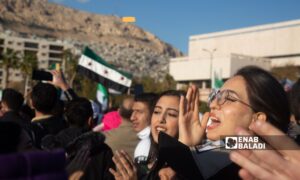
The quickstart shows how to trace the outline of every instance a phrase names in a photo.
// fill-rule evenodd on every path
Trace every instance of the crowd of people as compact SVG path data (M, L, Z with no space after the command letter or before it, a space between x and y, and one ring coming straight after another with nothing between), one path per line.
M93 102L84 97L79 97L64 79L61 71L52 70L53 81L48 82L38 82L26 98L21 93L11 88L4 89L2 94L0 116L0 136L1 140L0 153L0 179L98 179L134 180L201 179L205 180L234 179L300 179L300 153L300 79L287 93L278 81L268 72L258 67L248 66L237 71L237 73L227 80L221 88L212 90L208 100L209 112L199 113L200 101L198 88L194 85L190 86L187 91L179 90L167 90L158 94L150 92L124 97L117 109L97 115ZM251 149L245 149L233 150L226 148L225 137L232 136L254 136L259 137L267 146L265 150ZM62 93L66 99L60 99Z

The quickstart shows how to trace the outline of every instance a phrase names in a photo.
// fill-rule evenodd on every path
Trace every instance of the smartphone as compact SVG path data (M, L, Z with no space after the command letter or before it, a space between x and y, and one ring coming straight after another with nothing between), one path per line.
M53 78L51 73L43 70L33 70L32 74L32 78L33 80L37 80L44 81L42 80L48 81L52 81Z

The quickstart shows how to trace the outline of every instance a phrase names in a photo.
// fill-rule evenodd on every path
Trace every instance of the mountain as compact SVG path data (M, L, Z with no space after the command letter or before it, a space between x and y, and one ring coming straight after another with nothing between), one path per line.
M122 22L120 17L109 15L94 14L77 10L71 8L48 2L47 0L0 0L0 32L9 30L16 36L24 35L37 37L41 38L65 40L73 44L81 50L86 44L106 60L124 70L133 73L135 77L145 76L145 75L160 79L168 72L168 62L171 57L183 56L181 52L169 44L162 41L153 34L142 29L133 24Z

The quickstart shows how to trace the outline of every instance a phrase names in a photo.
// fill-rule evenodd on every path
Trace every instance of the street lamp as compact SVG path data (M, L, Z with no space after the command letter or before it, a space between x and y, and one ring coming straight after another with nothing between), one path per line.
M211 50L210 50L203 48L202 50L209 53L210 57L210 71L211 85L211 89L212 89L214 84L213 71L213 55L216 51L218 49L215 48Z

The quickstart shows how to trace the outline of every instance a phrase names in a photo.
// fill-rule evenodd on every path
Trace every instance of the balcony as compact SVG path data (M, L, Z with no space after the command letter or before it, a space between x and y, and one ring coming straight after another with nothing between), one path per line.
M26 42L24 42L24 48L27 49L35 49L35 50L39 48L39 47L38 43Z

